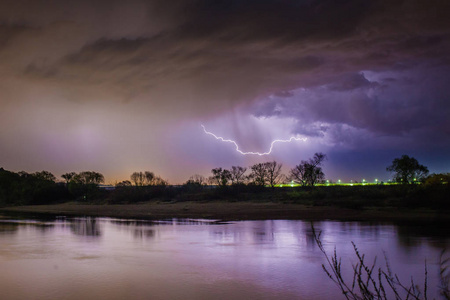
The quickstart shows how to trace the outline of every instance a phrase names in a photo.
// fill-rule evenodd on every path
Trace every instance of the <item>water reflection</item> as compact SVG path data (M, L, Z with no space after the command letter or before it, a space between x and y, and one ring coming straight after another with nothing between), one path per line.
M304 228L304 232L305 236L306 244L309 249L317 247L313 231L312 226L310 227L306 227Z
M185 219L173 218L171 219L161 220L157 221L153 221L153 223L158 224L162 224L181 225L217 225L228 224L228 222L224 222L219 220L201 219Z
M137 228L133 230L133 234L134 238L143 240L144 239L150 239L155 237L155 230L151 229Z
M124 220L116 219L114 220L110 220L110 223L114 225L114 226L118 231L123 232L130 233L133 237L135 239L143 241L143 240L152 239L155 237L155 230L150 227L155 225L154 221L138 220Z
M76 219L71 220L70 227L72 233L76 235L86 236L93 237L97 237L101 236L101 232L99 224L96 218L94 218L86 217L88 218Z
M52 223L43 222L31 220L1 220L0 223L0 234L2 233L9 234L16 233L20 228L31 227L37 229L40 233L44 233L54 228L54 224Z
M311 225L322 234L324 245L331 251L336 248L345 268L350 271L354 256L351 241L355 242L362 253L370 260L375 256L383 257L383 250L387 252L393 268L400 276L422 280L424 257L429 262L430 288L435 287L440 250L436 245L449 245L449 235L433 235L436 229L420 230L416 227L405 227L389 224L321 221L312 223L307 222L277 220L224 223L207 220L191 220L173 219L160 221L128 220L101 218L57 218L52 221L2 220L0 225L0 288L5 298L26 299L88 299L102 298L113 299L148 299L150 294L156 299L339 299L334 284L328 281L321 267L325 259L316 246ZM403 241L411 239L416 247ZM78 238L84 236L93 238Z
M423 224L419 223L405 223L401 225L396 227L396 231L399 243L406 248L421 246L420 245L423 239L427 239L432 246L439 248L443 248L445 243L441 242L450 236L450 228L448 224L434 223L431 224L427 223Z
M19 226L17 223L1 222L0 223L0 234L12 234L16 232L17 232Z

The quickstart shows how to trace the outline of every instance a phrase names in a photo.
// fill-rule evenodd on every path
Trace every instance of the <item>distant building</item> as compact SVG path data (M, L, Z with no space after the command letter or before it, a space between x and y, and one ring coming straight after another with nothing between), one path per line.
M115 190L115 186L111 185L106 185L100 184L98 185L99 189L108 190Z

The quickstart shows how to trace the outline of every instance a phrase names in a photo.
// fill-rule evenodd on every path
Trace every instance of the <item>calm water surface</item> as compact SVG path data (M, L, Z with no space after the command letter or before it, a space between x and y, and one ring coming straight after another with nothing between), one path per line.
M0 283L1 299L340 299L340 292L326 276L321 267L326 260L315 244L309 222L297 221L245 221L220 224L205 220L175 220L155 222L101 218L58 218L51 220L12 219L6 216L0 217ZM403 226L349 222L337 222L325 221L313 223L316 229L322 231L322 240L327 250L331 253L335 246L348 275L355 260L351 240L371 261L376 255L380 264L384 264L383 251L387 253L392 269L407 283L412 275L421 285L424 277L424 260L428 265L430 296L438 298L437 286L438 262L441 249L450 245L449 232L443 233L441 228L422 226Z

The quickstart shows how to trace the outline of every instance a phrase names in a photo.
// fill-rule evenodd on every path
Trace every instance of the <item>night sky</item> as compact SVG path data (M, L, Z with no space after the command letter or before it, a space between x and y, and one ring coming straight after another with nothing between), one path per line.
M8 170L33 172L47 170L59 176L65 172L91 170L103 173L108 183L123 180L135 171L152 171L173 183L182 183L195 173L208 176L213 167L248 166L255 163L276 160L288 169L319 152L329 155L324 167L326 177L333 180L388 180L386 168L394 158L408 153L433 172L450 172L450 1L442 0L316 0L233 0L109 1L1 0L0 6L0 166ZM201 124L216 134L236 141L243 150L265 152L273 139L287 139L293 136L306 137L307 141L276 144L270 156L244 156L236 152L232 144L221 142L204 133Z

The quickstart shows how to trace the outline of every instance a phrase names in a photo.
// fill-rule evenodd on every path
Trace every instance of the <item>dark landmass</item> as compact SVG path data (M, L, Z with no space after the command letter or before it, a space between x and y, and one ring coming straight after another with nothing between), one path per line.
M44 171L30 174L24 172L16 173L0 169L0 211L9 212L116 217L156 219L171 218L201 218L229 220L284 219L365 221L393 221L400 220L411 221L418 220L430 222L447 222L450 209L450 185L439 177L437 181L423 184L408 184L388 185L384 184L351 186L337 185L286 187L269 187L261 185L247 184L216 186L207 186L190 181L180 186L160 185L119 185L115 187L101 186L89 179L95 175L101 175L94 172L82 172L86 180L70 181L65 183L57 182L52 174Z
M229 221L234 220L256 220L279 219L320 220L358 221L415 222L450 222L446 211L419 209L382 208L351 209L328 206L308 206L300 204L264 202L229 202L225 201L193 202L189 201L172 203L162 202L150 202L138 204L105 205L70 203L47 205L23 206L1 208L0 212L11 213L45 214L71 216L114 217L118 218L159 219L178 218L213 219Z

